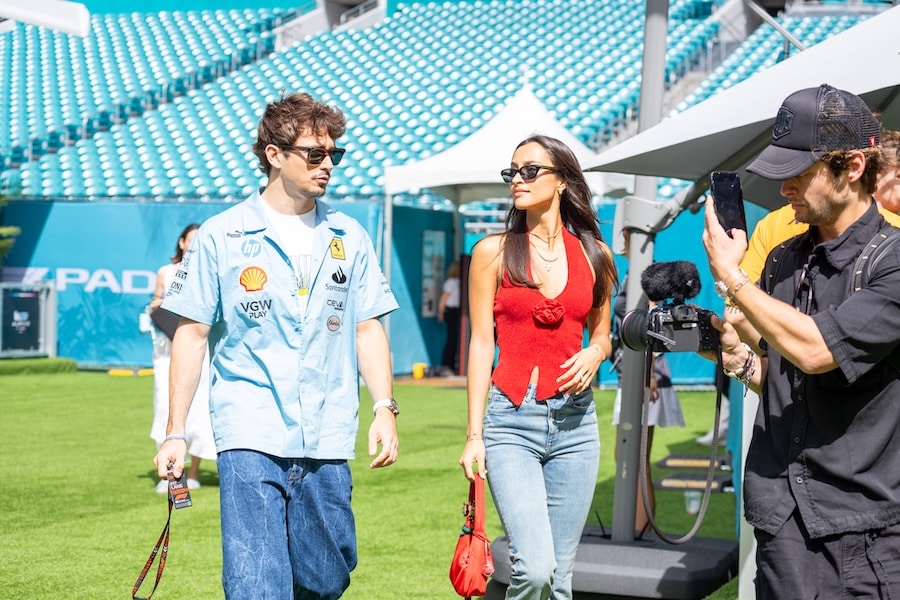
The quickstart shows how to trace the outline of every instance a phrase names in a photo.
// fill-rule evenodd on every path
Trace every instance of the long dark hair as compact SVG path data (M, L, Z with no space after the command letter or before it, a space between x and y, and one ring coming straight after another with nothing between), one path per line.
M597 242L603 240L599 227L599 221L591 203L591 193L576 156L565 144L558 139L542 135L533 135L520 142L516 149L530 143L537 143L549 153L556 175L567 184L560 196L560 213L563 226L580 239L595 273L592 307L598 307L611 295L612 287L618 283L617 269L611 256L602 250ZM528 276L527 266L529 246L525 211L517 209L513 203L506 217L506 227L502 266L513 284L535 288L540 286Z
M196 223L191 223L185 227L179 237L175 247L175 253L171 258L171 262L174 264L180 263L183 258L184 251L181 247L181 242L186 239L187 235L192 231L199 229L200 225Z

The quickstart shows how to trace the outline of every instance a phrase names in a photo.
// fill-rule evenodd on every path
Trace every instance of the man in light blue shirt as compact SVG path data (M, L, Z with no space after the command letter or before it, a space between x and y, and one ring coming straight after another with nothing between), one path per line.
M379 318L398 307L381 270L369 236L358 222L317 199L324 194L332 169L345 153L334 142L346 131L343 113L300 93L269 104L260 123L254 150L268 179L266 187L245 201L206 221L198 232L162 305L182 317L172 345L168 434L155 459L160 477L165 477L171 463L175 477L182 473L184 458L184 424L208 344L211 352L210 410L217 447L223 544L223 582L226 598L339 598L347 587L357 560L354 518L350 505L351 477L347 460L353 457L358 424L360 373L374 401L375 419L368 433L372 468L390 466L397 458L396 402L392 398L392 373L388 340Z

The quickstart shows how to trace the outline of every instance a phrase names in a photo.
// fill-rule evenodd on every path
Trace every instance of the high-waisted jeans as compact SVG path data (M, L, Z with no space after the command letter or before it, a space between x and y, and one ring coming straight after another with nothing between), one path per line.
M331 600L339 598L350 584L350 573L357 563L355 523L350 504L352 484L349 466L345 460L324 461L305 459L280 458L249 450L231 450L220 453L217 462L219 474L223 557L223 586L228 600Z
M598 472L600 446L596 414L591 389L576 395L561 395L536 403L532 386L521 405L517 408L497 387L492 387L484 420L487 476L493 498L509 542L511 565L510 584L505 597L510 600L572 599L571 582L576 552L592 502Z

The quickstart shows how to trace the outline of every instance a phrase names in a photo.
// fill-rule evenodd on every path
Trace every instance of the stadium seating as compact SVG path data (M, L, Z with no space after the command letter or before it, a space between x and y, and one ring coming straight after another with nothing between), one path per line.
M35 158L65 142L91 136L130 116L221 76L271 51L275 43L269 30L291 12L282 10L261 9L253 11L245 10L159 13L131 13L94 16L90 35L83 39L41 28L17 23L13 31L0 37L0 103L10 107L10 119L0 119L0 155L10 156L14 165L22 158ZM29 152L22 153L21 146L31 139L42 140Z
M380 195L384 164L403 164L443 151L480 128L527 80L553 115L584 142L595 147L609 140L636 114L639 91L644 6L624 0L586 0L576 3L561 0L481 1L403 4L383 23L365 30L328 32L317 35L274 53L270 30L278 11L195 11L150 14L128 13L95 17L92 38L82 41L21 25L6 39L0 37L0 97L12 117L0 123L0 157L4 165L18 170L25 194L41 196L147 196L160 199L236 200L248 195L262 180L251 149L259 116L266 104L284 93L306 91L343 109L348 119L346 160L334 173L329 194L364 199ZM718 35L718 20L710 15L716 3L706 0L671 1L666 68L669 85L700 65ZM678 107L683 109L777 61L781 36L763 26ZM854 24L860 17L785 17L781 23L809 46ZM27 63L39 66L41 77L25 78ZM678 182L662 181L661 190L678 190Z

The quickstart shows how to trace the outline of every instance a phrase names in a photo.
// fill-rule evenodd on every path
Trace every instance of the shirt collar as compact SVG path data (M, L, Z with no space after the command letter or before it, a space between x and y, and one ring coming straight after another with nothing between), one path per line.
M266 188L260 187L244 202L245 210L243 218L243 234L254 234L264 232L268 226L268 222L265 215L261 194ZM328 218L326 216L332 213L334 209L322 200L316 200L315 206L316 216L315 225L317 226Z
M837 238L816 245L815 241L818 227L812 225L806 235L805 246L812 248L811 252L819 253L830 264L837 270L842 270L857 258L862 247L869 242L884 225L885 221L879 212L877 204L873 199L865 213L853 223Z

